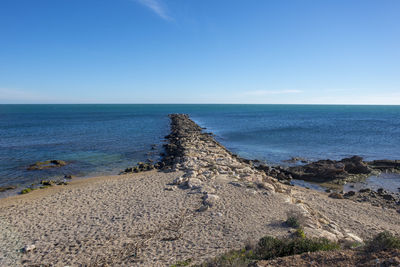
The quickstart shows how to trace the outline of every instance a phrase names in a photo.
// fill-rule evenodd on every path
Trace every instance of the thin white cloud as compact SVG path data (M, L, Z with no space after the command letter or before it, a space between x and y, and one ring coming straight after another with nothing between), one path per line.
M167 20L169 21L173 19L169 16L167 11L165 7L160 1L161 0L135 0L139 3L145 6L151 10L160 17L165 20Z
M244 92L244 95L251 96L260 96L269 95L286 94L292 94L301 93L304 91L298 90L257 90L253 91L250 91Z

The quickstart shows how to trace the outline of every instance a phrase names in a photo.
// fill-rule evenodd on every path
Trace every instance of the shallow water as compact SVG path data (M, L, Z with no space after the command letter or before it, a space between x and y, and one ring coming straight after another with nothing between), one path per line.
M187 113L199 124L215 134L217 139L229 149L243 157L264 160L272 164L280 164L292 157L301 157L311 160L331 158L338 159L356 154L369 159L400 159L400 106L348 106L304 105L0 105L0 185L11 184L25 184L49 177L59 177L65 174L75 174L83 176L91 176L99 174L116 174L121 170L138 162L149 158L156 161L162 149L163 137L169 133L168 113ZM70 162L69 166L43 171L26 171L27 166L37 161L43 161L50 159L60 159ZM152 144L157 144L156 150L151 150Z
M369 188L375 191L376 191L380 188L382 188L386 190L387 191L394 193L399 193L400 191L400 174L390 173L382 173L381 175L375 176L371 176L364 181L365 182L350 183L346 184L343 188L344 192L353 191L359 191L360 189Z

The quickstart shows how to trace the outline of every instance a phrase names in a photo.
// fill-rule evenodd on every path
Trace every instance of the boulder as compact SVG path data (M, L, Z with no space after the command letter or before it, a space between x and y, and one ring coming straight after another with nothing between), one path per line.
M345 165L345 171L351 174L369 174L371 171L367 163L363 162L361 157L357 156L354 156L350 158L341 159L343 160L339 161Z
M346 178L347 176L357 174L369 174L371 171L367 163L363 162L361 157L355 156L349 158L345 158L339 161L329 160L321 160L302 166L298 166L289 168L288 171L292 176L293 178L297 179L313 181L318 182L323 182Z

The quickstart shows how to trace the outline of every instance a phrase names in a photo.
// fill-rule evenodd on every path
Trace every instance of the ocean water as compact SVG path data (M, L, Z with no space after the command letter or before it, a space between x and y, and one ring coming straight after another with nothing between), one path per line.
M0 185L17 184L22 185L34 182L44 178L61 177L66 173L81 176L92 176L100 174L116 174L123 169L146 159L158 160L164 138L169 132L168 113L187 113L200 125L216 135L217 140L234 152L246 158L260 159L272 164L281 164L292 157L302 157L310 160L325 159L338 159L357 154L369 160L378 159L400 159L400 106L277 105L0 105ZM41 171L28 171L26 167L36 162L51 159L68 160L69 166ZM157 149L150 149L154 143Z

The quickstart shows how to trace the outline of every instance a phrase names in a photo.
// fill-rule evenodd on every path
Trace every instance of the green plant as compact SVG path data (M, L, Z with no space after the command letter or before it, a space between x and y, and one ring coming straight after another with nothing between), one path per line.
M298 228L295 233L295 236L299 238L306 238L306 236L303 229L302 228Z
M285 223L290 227L294 228L298 228L300 227L300 223L298 219L295 217L294 216L287 218L287 219Z
M300 254L306 252L324 251L331 250L335 250L340 248L339 244L335 242L329 241L328 239L322 238L317 239L307 238L283 239L279 239L272 237L263 237L259 242L257 250L256 249L257 259L269 259L286 256Z
M306 252L324 251L335 250L340 248L339 244L324 238L316 239L306 238L306 237L302 229L299 229L295 232L298 233L298 237L294 238L278 238L267 236L260 239L255 249L245 249L231 251L199 266L205 267L218 266L235 266L239 267L248 265L255 261L272 259L277 257L281 257L299 254Z
M366 247L365 247L367 251L378 251L392 249L400 249L400 238L394 235L387 231L385 231L378 234L373 238L370 240L366 242Z
M32 188L27 188L23 189L20 193L22 194L26 194L29 193L35 189Z
M285 222L287 226L294 228L300 228L304 223L305 219L304 215L300 211L294 210L287 212L287 219Z

